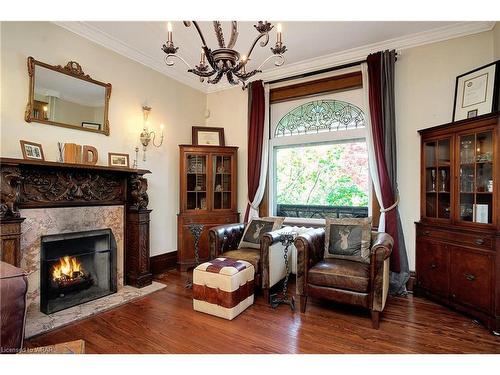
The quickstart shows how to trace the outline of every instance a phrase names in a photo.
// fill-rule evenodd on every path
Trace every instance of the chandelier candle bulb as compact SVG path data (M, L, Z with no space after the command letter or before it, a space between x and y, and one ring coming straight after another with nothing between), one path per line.
M279 22L277 25L277 43L282 43L282 26Z
M167 25L167 33L168 31L167 41L170 43L172 43L172 26L171 22L168 22Z

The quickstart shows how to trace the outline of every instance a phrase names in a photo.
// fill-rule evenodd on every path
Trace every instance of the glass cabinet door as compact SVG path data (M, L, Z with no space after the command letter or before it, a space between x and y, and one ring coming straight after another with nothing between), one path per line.
M186 171L187 175L186 178L187 184L186 188L187 192L187 197L186 202L188 210L207 210L207 155L186 154Z
M459 217L461 221L481 223L487 224L492 223L493 193L493 135L492 131L486 131L484 132L464 135L459 138L460 155L459 176L459 186L460 190L459 199Z
M451 186L450 173L450 161L451 149L450 138L425 142L424 147L425 171L425 215L429 218L433 218L450 219Z
M213 210L231 209L233 189L232 182L232 156L224 155L215 155L212 157L213 165Z

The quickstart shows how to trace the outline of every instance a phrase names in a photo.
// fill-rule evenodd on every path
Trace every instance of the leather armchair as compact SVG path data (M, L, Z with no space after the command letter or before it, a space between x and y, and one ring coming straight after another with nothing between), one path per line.
M0 342L0 354L5 353L17 353L22 349L24 334L26 311L26 296L28 285L26 274L22 270L7 263L0 261Z
M324 298L342 303L361 306L371 311L372 325L374 329L379 329L380 314L384 308L388 294L389 282L389 257L392 251L393 239L389 234L376 232L372 232L372 239L370 263L365 263L342 259L323 259L325 242L325 228L317 228L309 231L297 237L295 241L295 246L297 250L297 292L299 296L301 313L305 313L308 297Z
M261 287L262 285L262 267L263 249L261 245L260 249L248 248L244 248L238 249L239 244L243 235L245 228L245 223L240 223L236 224L230 224L213 227L209 230L210 260L219 257L224 257L245 260L251 263L255 269L255 285ZM264 298L268 299L268 290L264 292Z

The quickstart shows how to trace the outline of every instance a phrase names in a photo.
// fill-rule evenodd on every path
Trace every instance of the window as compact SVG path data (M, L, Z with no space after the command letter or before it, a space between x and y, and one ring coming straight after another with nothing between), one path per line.
M270 174L272 183L271 206L275 215L290 217L311 218L342 217L367 217L370 204L370 184L367 147L365 137L365 118L362 110L356 103L362 103L362 90L352 90L345 93L326 95L316 100L304 99L271 105L271 169Z

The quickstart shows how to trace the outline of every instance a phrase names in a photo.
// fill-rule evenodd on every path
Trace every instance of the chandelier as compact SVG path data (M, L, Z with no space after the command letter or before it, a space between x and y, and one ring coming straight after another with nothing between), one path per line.
M230 84L235 85L242 84L243 90L246 86L246 81L255 75L262 72L261 68L271 59L275 59L274 65L278 67L284 64L284 59L283 54L287 51L286 47L282 42L282 32L280 23L277 27L277 37L275 46L270 48L272 54L267 58L255 69L247 72L246 67L247 63L251 60L251 55L257 43L260 41L260 46L265 47L269 41L269 33L274 27L271 23L259 21L254 27L258 33L246 55L242 55L234 49L238 36L237 22L232 20L231 27L231 34L229 42L226 46L220 21L213 21L214 30L218 43L218 48L213 50L208 47L197 21L184 21L184 26L189 27L193 24L197 31L201 40L202 46L202 50L199 64L192 68L182 57L177 55L179 48L174 45L172 37L172 26L169 22L167 28L168 31L166 44L163 44L162 49L165 53L165 62L167 66L174 66L174 58L178 58L187 65L189 72L199 76L200 82L204 82L205 78L209 84L218 84L224 75Z

